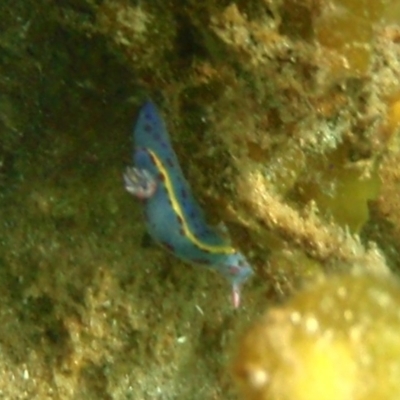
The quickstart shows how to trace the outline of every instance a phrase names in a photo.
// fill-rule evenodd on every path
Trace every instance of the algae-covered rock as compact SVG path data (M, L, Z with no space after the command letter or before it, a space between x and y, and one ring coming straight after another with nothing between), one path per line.
M0 5L0 275L0 399L59 400L184 399L236 399L225 379L225 348L243 324L263 311L265 304L284 300L306 282L349 265L362 265L365 270L400 270L400 203L399 190L400 179L400 37L398 0L307 0L203 1L73 0L57 1L1 0ZM161 109L184 174L211 223L225 222L234 243L250 258L256 274L243 293L243 308L232 312L223 282L210 272L185 265L155 246L144 245L145 224L140 206L123 189L122 172L131 162L131 129L137 109L146 98L151 98ZM273 313L277 334L289 332L281 347L288 354L307 354L296 363L308 366L289 376L289 386L283 388L300 399L318 392L313 384L319 381L324 396L346 397L361 371L346 332L315 347L321 331L295 336L301 343L294 350L289 347L291 335L307 319L302 317L294 329L285 310ZM259 368L254 382L263 382L264 368ZM339 379L343 383L341 391L333 387ZM312 298L321 300L323 290ZM317 376L324 365L324 378Z
M246 334L241 343L234 365L234 374L245 399L252 400L283 399L288 400L367 400L371 399L387 400L398 399L400 395L400 286L396 279L363 274L348 274L328 278L298 293L283 306L272 309Z

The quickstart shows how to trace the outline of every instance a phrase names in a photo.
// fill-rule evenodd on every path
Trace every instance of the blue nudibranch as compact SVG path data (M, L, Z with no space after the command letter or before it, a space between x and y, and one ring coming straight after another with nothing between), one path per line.
M124 176L126 190L133 195L143 200L145 212L145 217L148 231L153 238L165 248L181 259L196 264L208 266L220 272L232 283L233 291L233 302L235 307L239 307L240 297L240 288L243 283L252 273L252 269L243 255L230 245L229 241L207 224L201 209L191 192L189 185L184 177L176 155L172 147L168 132L162 118L154 104L149 101L142 106L133 132L134 146L133 160L134 166L128 167Z

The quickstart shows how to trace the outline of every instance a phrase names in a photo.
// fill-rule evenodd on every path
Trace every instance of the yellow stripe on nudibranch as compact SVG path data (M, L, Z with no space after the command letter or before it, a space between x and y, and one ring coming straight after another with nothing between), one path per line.
M164 184L173 209L182 225L184 235L194 244L200 249L210 253L221 254L232 254L236 252L234 248L228 245L213 245L202 242L199 238L197 238L190 228L184 214L180 203L175 192L168 170L154 152L149 149L146 149L152 157L157 168L164 177Z

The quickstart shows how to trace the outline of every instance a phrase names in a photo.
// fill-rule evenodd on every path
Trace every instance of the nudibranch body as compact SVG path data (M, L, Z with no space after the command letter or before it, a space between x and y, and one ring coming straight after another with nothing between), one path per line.
M128 167L124 176L125 186L128 192L143 200L147 227L149 234L160 244L179 258L194 264L204 265L219 271L232 283L233 291L233 301L235 308L240 304L240 288L243 283L252 273L252 269L242 254L232 247L229 241L206 223L202 210L193 196L189 185L184 177L176 155L172 147L166 127L156 107L152 102L148 101L141 108L134 130L134 142L133 167Z

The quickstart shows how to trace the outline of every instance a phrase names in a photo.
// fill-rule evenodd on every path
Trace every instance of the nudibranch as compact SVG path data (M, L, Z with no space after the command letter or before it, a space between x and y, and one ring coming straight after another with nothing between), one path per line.
M229 240L208 224L199 205L193 196L189 185L184 176L175 153L172 147L169 135L163 120L154 104L148 100L141 108L133 132L134 147L132 167L128 167L124 175L125 188L129 193L142 200L147 228L149 233L155 241L179 258L193 264L207 266L220 272L231 282L233 290L232 295L234 307L238 307L240 302L240 289L245 280L252 274L252 270L245 257L230 244Z

